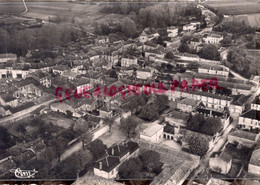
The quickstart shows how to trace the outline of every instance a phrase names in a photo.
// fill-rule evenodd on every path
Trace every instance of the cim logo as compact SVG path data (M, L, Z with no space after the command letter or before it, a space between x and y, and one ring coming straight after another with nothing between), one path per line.
M34 175L39 172L34 169L35 170L22 170L19 168L16 169L11 169L10 172L16 174L14 175L18 178L34 178Z

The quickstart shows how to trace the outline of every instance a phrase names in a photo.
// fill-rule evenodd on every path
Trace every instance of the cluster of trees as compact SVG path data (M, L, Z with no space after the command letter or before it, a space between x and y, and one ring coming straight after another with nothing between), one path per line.
M190 130L201 133L212 136L216 134L222 128L222 124L220 120L220 118L209 117L205 119L203 115L204 114L196 114L190 118L187 124L187 128Z
M15 144L15 141L13 137L12 136L5 127L0 126L0 151L2 151L10 147Z
M168 97L165 95L159 95L155 101L151 103L147 104L141 108L142 109L137 112L137 116L142 119L149 121L157 120L158 119L160 115L159 114L168 107Z
M148 103L149 97L149 96L144 94L143 92L142 94L135 96L134 96L130 99L128 103L125 104L123 108L127 110L129 110L133 113L135 113L138 108L138 106L142 106L146 105L147 101Z
M127 118L123 118L120 120L121 124L120 127L124 134L127 135L128 138L130 138L134 137L136 133L136 129L139 124L139 123L136 118L135 116L131 116Z
M173 68L174 67L170 64L168 64L162 63L161 65L162 69L167 70L165 71L171 72Z
M124 162L119 168L119 178L122 179L140 179L147 178L147 173L150 178L154 177L160 173L162 169L162 165L163 165L160 161L160 157L159 153L156 152L151 150L148 150L143 152L138 156L140 157L132 158Z
M124 36L129 37L136 37L137 35L137 29L135 21L134 21L130 18L129 17L125 17L122 21L121 23L110 24L108 23L100 23L102 24L95 23L94 26L94 30L96 34L101 35L108 35L114 33L122 33Z
M52 50L56 46L63 45L61 44L66 44L70 41L76 41L82 33L74 29L72 25L67 23L68 24L61 24L55 25L53 24L45 25L40 28L31 29L17 30L6 31L4 28L0 28L0 38L2 38L0 48L0 53L14 53L18 56L25 56L28 50L38 49L45 50Z
M253 33L255 33L255 29L249 26L244 22L246 21L237 21L233 20L235 21L226 21L221 24L214 27L213 30L213 31L224 32L224 31L230 33L238 35L243 35Z
M246 49L247 48L245 48L241 46L238 47L231 47L227 56L227 61L229 62L229 66L227 67L230 67L239 73L243 76L247 78L250 78L252 74L253 75L257 74L257 68L256 70L252 62L255 59L251 56L250 55Z
M215 45L211 44L206 44L208 45L204 45L204 47L199 51L198 55L202 58L208 59L211 60L218 60L220 59L220 55L218 51L218 49Z

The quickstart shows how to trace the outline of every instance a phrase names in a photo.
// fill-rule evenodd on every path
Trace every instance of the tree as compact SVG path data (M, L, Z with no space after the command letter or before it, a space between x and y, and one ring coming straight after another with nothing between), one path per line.
M89 125L87 121L83 118L79 118L75 123L73 127L73 131L77 133L81 134L88 131L89 129Z
M121 121L121 123L120 127L124 134L126 134L128 138L133 137L135 133L135 130L138 124L138 123L134 117L135 116L131 116L127 118L121 118L120 123Z
M166 52L165 58L168 59L174 59L174 54L172 52L168 52L167 54Z
M167 64L166 66L168 71L172 71L173 67L171 64Z
M121 165L120 166L118 172L120 179L141 179L143 178L142 173L142 161L138 158L132 158L128 160L127 160Z
M209 117L205 120L204 124L201 129L202 133L204 133L204 134L213 136L214 135L218 132L219 132L222 127L222 126L220 118L217 118Z
M190 51L190 50L189 46L185 43L181 43L178 49L179 51L179 52L183 53L187 52L188 54Z
M204 47L200 50L199 55L202 59L203 58L211 60L218 60L220 59L220 55L216 46L212 44L207 44L209 45L204 45Z
M90 164L93 160L93 158L92 153L88 150L80 150L71 157L76 159L74 163L71 165L75 165L75 168L77 173L77 177L78 177L80 172L86 167L86 165Z
M104 153L107 148L107 146L99 139L94 140L93 143L92 141L88 147L87 147L90 152L92 153L94 160L96 160L100 158Z
M142 107L140 114L137 116L145 120L150 121L155 120L159 118L159 114L157 110L158 108L159 107L154 104L150 104L148 105L144 105L146 106Z
M109 70L109 77L112 78L117 78L117 74L115 70L113 68L110 72Z
M189 144L189 146L190 152L196 155L202 156L206 154L209 148L208 145L209 141L204 138L204 137L197 135L198 136L191 137L188 142Z
M200 131L201 128L205 121L204 118L205 117L201 114L196 114L190 118L187 123L187 127L188 129L196 132Z
M134 21L127 17L123 19L121 26L122 33L126 36L131 37L135 36L137 32L136 26Z
M159 95L155 101L154 104L156 106L156 110L160 113L162 111L167 107L168 107L168 105L169 101L167 96L165 95Z
M1 132L0 137L0 150L4 150L10 147L14 144L13 141L12 137L7 130L7 129L1 126L0 127L0 134Z
M226 36L225 38L224 36L224 39L220 41L220 42L223 47L227 47L231 45L232 41L232 38L230 36Z
M148 150L144 152L140 155L140 158L142 162L145 169L150 172L155 172L157 174L161 171L162 163L160 161L160 156L158 152L150 150Z
M109 132L111 132L111 130L113 123L113 119L111 117L107 117L104 119L104 123L109 125Z

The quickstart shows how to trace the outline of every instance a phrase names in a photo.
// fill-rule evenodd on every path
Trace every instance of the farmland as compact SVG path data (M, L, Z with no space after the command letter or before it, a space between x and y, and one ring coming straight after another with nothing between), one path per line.
M260 13L260 3L257 1L252 0L250 1L242 0L238 1L230 0L225 1L221 0L217 1L210 0L205 3L205 4L217 10L221 13L225 15L238 15L249 14Z

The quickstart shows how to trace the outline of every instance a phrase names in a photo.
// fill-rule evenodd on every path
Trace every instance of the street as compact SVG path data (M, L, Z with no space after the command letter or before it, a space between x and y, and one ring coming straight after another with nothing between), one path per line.
M231 130L231 129L236 127L236 123L234 122L233 122L227 127L222 135L215 144L213 148L208 151L207 154L205 154L201 160L200 165L193 171L193 175L192 176L189 180L188 185L191 185L193 181L197 176L199 174L203 172L207 168L209 163L209 159L213 152L216 152L220 150L225 144L226 143L228 134Z

